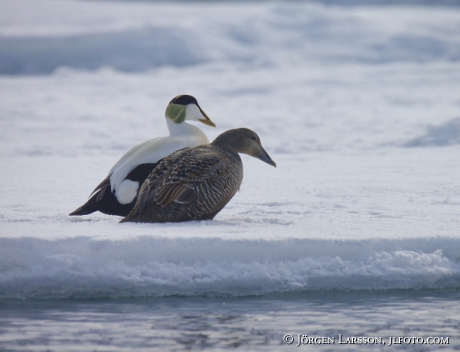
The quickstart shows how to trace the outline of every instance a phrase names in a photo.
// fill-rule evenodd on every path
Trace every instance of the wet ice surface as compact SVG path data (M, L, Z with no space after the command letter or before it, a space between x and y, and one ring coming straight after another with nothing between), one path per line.
M373 153L361 152L352 155L324 152L300 162L284 155L277 155L278 168L274 169L245 157L245 178L241 190L215 220L175 224L118 224L118 218L97 214L86 217L68 217L64 212L86 195L91 182L81 181L68 187L67 183L81 173L81 165L86 162L98 164L100 157L72 158L49 157L9 159L9 166L0 176L10 202L4 198L0 244L0 298L64 298L133 297L213 294L237 296L303 290L458 288L460 277L458 227L458 196L457 149L439 151L428 148L422 152L411 148L400 155L387 150L375 157ZM89 179L98 171L92 168L80 178ZM8 181L15 178L23 187L10 187ZM34 169L33 182L25 168Z
M261 297L226 298L196 297L178 297L147 299L78 301L59 300L55 301L14 301L8 300L0 302L2 317L0 323L0 350L12 351L133 351L179 351L208 349L215 351L240 349L246 351L295 350L298 343L298 334L313 337L334 337L333 344L300 345L301 349L315 351L333 351L338 350L355 351L402 350L413 351L458 350L460 346L459 332L460 328L460 297L458 291L397 291L375 292L344 292L273 294ZM449 344L440 345L418 344L401 344L389 346L389 337L449 337ZM381 338L385 345L379 343L362 345L345 344L348 338L361 336ZM295 338L292 345L285 344L282 337L289 333Z

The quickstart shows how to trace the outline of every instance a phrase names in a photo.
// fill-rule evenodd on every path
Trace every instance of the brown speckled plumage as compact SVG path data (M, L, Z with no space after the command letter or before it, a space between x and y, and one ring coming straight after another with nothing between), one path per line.
M229 202L239 188L243 178L243 166L238 152L249 154L275 166L275 164L261 146L259 138L253 131L246 129L234 129L226 132L217 137L211 144L180 150L163 159L145 181L140 189L136 205L128 216L121 220L121 222L175 222L213 219L218 212Z

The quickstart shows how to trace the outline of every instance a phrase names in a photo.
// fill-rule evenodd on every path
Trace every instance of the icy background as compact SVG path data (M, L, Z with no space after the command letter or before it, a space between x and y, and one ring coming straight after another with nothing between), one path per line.
M37 0L1 0L0 13L0 297L78 298L189 295L245 295L275 292L350 289L460 288L460 8L419 6L338 6L312 2L196 3L100 2ZM244 155L245 177L240 191L214 221L173 224L118 224L119 218L97 214L77 219L66 215L85 202L87 196L124 152L144 140L168 134L163 114L168 101L178 94L193 94L218 128L201 127L211 140L228 128L247 127L255 130L277 165L276 169Z

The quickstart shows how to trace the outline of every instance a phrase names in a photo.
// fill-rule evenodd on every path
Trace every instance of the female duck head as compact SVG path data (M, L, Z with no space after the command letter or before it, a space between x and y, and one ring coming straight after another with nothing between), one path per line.
M173 121L174 123L179 124L186 120L197 121L201 122L206 125L216 127L216 126L209 118L199 105L197 101L193 96L187 95L179 95L172 99L168 105L165 112L165 117Z
M239 128L226 131L217 137L212 143L214 145L225 148L229 148L233 150L238 153L241 153L249 155L267 163L268 164L276 167L276 164L262 146L260 139L257 134L253 131L249 129L245 128Z

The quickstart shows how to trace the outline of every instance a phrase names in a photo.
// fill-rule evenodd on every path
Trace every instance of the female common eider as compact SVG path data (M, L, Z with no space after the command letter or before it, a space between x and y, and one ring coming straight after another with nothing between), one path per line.
M211 220L231 199L239 188L243 178L243 166L239 153L247 154L276 167L275 163L264 149L257 134L251 130L243 128L228 131L218 136L211 144L180 150L163 159L151 173L141 187L135 206L128 216L121 220L121 222L178 222L194 220Z
M165 116L170 136L157 138L142 143L134 147L124 154L118 162L113 166L108 175L92 192L89 201L68 215L86 215L98 211L106 214L124 216L128 215L135 205L139 188L161 159L180 149L209 143L207 137L200 129L185 122L187 120L198 121L215 128L215 125L203 111L194 97L189 95L180 95L171 100L166 109Z

